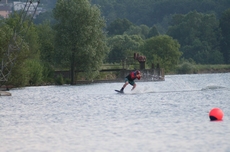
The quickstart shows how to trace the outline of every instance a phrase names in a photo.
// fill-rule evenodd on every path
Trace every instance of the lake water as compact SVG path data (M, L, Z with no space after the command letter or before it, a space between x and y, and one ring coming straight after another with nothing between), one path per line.
M10 90L12 96L0 96L0 152L14 152L18 151L27 152L88 152L188 152L230 152L230 73L223 73L221 74L172 75L165 76L165 81L157 82L140 82L136 81L137 87L132 93L130 85L126 87L125 94L118 94L113 89L120 89L123 83L102 83L86 85L72 86L67 85L61 86L52 86L30 87ZM209 111L215 107L220 108L224 114L223 121L210 121L209 116Z

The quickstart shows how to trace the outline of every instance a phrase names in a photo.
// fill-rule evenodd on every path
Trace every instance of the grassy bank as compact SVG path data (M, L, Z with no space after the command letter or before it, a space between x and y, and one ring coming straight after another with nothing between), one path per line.
M193 64L192 64L188 62L185 62L181 64L176 67L177 68L169 73L174 74L189 74L206 73L223 73L230 72L230 64L226 64L210 65Z

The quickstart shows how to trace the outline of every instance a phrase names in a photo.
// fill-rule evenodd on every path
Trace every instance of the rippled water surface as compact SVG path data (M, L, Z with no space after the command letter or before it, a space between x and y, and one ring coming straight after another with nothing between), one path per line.
M156 152L160 151L185 152L185 151L204 152L216 151L221 152L230 152L230 73L223 74L179 75L166 76L164 82L137 82L137 88L131 93L131 86L127 86L125 90L125 94L118 94L113 89L120 89L123 83L105 83L75 86L54 86L28 87L21 89L15 89L10 91L13 96L0 96L0 152L13 152L17 151L30 152L54 152L58 151L71 152L140 152ZM215 107L221 108L224 114L223 121L214 122L209 120L209 111Z

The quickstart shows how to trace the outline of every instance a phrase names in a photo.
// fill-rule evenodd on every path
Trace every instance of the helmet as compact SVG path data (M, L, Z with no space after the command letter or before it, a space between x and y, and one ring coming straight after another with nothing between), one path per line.
M140 71L138 70L137 69L136 74L140 74Z

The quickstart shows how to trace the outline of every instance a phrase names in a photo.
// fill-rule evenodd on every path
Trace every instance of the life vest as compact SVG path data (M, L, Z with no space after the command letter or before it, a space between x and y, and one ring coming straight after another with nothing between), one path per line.
M136 79L136 77L139 81L140 79L140 77L138 77L136 72L132 72L127 76L125 77L130 81L132 81Z

